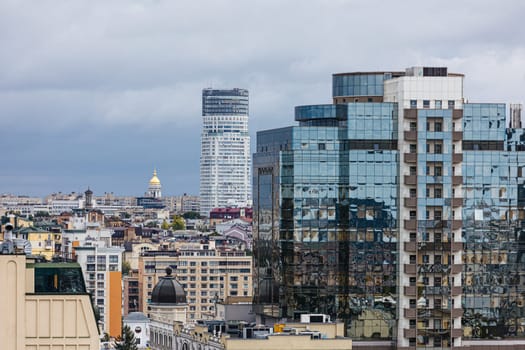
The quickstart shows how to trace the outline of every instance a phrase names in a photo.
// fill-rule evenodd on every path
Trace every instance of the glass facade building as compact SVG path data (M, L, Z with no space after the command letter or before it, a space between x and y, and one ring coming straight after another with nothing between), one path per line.
M203 89L202 96L203 129L201 136L200 181L200 207L201 215L208 217L210 211L214 208L232 206L245 206L251 202L251 171L250 138L248 131L248 91L244 89L221 90L213 89Z
M302 313L323 313L345 321L347 335L353 337L355 349L375 340L390 348L475 348L490 339L492 346L525 346L519 342L525 335L525 234L522 228L525 217L524 198L525 134L522 129L506 129L506 106L502 104L465 104L463 97L463 75L448 73L444 67L414 67L402 72L347 73L333 75L334 104L295 107L296 126L258 132L253 172L254 214L254 301L260 320L297 319Z

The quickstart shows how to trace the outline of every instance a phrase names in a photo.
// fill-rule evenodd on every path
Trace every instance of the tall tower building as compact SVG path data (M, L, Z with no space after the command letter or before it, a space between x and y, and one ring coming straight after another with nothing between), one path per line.
M333 104L300 106L295 109L296 126L257 132L257 151L254 156L254 303L261 321L298 318L302 313L323 313L345 321L347 334L353 338L353 349L401 349L502 348L525 347L525 304L525 129L506 127L506 105L493 103L464 103L462 74L450 73L445 67L414 67L403 71L341 73L333 75ZM512 124L519 127L516 117Z
M202 95L203 128L201 136L200 181L200 198L201 202L200 211L202 215L207 217L213 208L240 205L246 205L251 199L251 174L250 137L248 131L248 90L235 88L230 90L204 89Z

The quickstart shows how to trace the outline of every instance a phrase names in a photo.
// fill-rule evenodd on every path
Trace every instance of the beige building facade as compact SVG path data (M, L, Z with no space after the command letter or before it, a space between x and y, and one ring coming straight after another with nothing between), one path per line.
M146 313L153 288L161 276L165 274L166 266L174 269L173 273L182 285L186 292L188 304L188 321L211 318L215 317L215 303L232 296L253 297L252 278L252 256L247 255L244 251L222 251L209 246L207 250L202 247L199 249L182 249L174 251L146 251L139 259L139 291L140 295L139 310Z
M0 275L4 283L4 287L0 289L0 313L2 320L0 330L0 339L2 339L2 349L17 350L99 350L99 337L95 317L89 295L81 288L83 280L70 281L62 274L66 269L70 272L81 268L74 264L55 264L51 263L35 264L33 260L27 259L25 255L0 255Z

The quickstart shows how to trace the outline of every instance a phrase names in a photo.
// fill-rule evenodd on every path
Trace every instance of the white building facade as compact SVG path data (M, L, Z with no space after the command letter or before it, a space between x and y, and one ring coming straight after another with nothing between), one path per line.
M213 208L248 204L251 200L251 170L250 137L248 131L248 91L244 89L221 90L211 89L204 89L202 95L203 128L201 138L200 179L200 195L201 199L200 214L207 217Z

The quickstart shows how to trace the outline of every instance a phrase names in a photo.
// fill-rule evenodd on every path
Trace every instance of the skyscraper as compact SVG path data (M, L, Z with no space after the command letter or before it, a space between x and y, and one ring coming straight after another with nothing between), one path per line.
M396 347L401 349L494 346L524 346L525 325L525 233L523 229L525 216L524 129L505 128L505 104L465 103L463 96L463 75L451 73L444 67L412 67L403 72L358 72L333 75L333 104L295 107L295 119L300 125L257 133L257 152L254 156L254 293L257 313L263 318L296 318L304 312L324 313L345 321L347 333L355 340L353 347L357 350L373 339L375 349Z
M200 182L201 215L207 217L212 208L219 207L225 207L231 205L246 205L251 199L251 174L250 137L248 133L248 90L238 88L229 90L204 89L202 93L202 103L203 125L201 137Z

